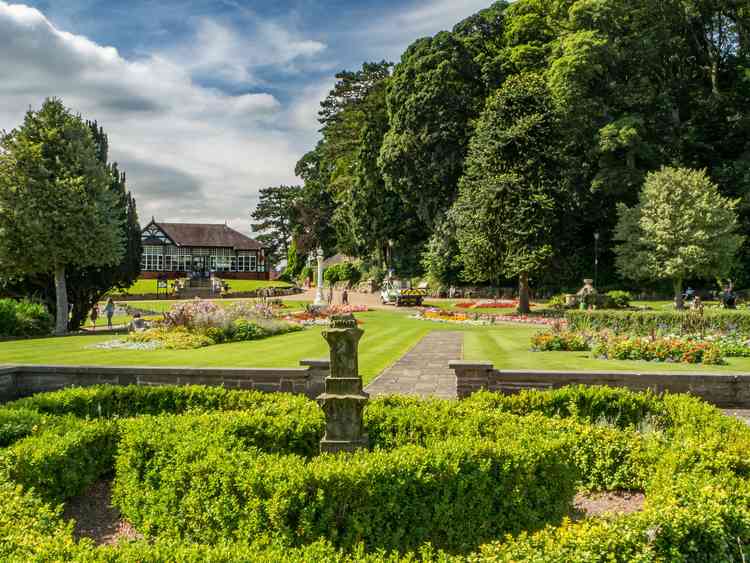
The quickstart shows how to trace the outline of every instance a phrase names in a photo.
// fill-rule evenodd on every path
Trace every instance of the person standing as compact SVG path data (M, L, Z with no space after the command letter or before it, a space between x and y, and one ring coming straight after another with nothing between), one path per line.
M342 305L348 305L348 293L347 289L344 289L342 295Z
M92 327L95 331L96 329L96 324L99 314L99 310L98 305L96 302L91 309L90 318L92 323Z
M111 329L112 327L112 318L114 314L115 306L113 301L111 297L109 297L105 305L104 310L107 316L108 328Z

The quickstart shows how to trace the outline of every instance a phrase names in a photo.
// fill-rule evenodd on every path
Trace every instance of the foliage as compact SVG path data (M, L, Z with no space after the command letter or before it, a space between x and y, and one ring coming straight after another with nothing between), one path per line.
M44 305L27 300L16 301L9 299L0 299L0 336L5 337L45 336L51 333L53 326L53 320Z
M738 202L721 196L717 188L704 171L665 167L647 176L638 204L630 209L622 203L618 207L619 219L614 238L621 243L616 247L618 268L627 277L642 280L672 279L677 303L681 305L682 283L688 277L721 277L727 273L744 238L737 234L737 217L735 212Z
M109 188L111 178L105 164L99 159L91 128L78 116L73 115L59 100L47 99L38 111L28 111L21 126L3 135L0 144L0 267L9 274L28 275L54 275L56 290L56 332L67 332L68 316L66 273L67 268L108 267L117 265L125 254L123 217L116 211L115 196Z
M251 225L253 231L259 233L256 238L266 246L268 256L270 260L276 261L288 255L292 235L296 219L296 203L303 189L299 186L291 186L281 185L260 189L258 204L251 214L252 219L256 222Z
M509 78L497 92L490 97L477 125L466 160L466 168L460 184L459 196L451 211L466 279L475 282L492 282L498 285L505 278L519 278L520 313L529 313L528 277L542 269L553 253L555 217L561 214L555 145L558 133L552 101L543 79L535 74Z
M306 398L287 394L272 394L246 390L233 390L222 387L190 386L111 386L102 385L82 388L74 388L39 394L6 404L7 409L36 412L58 416L70 414L80 418L127 418L140 415L179 414L189 411L205 411L246 410L281 416L293 413L308 418L318 411L317 405Z
M114 388L74 389L23 399L20 403L78 409L81 416L96 416L98 400L117 398L112 416L136 416L141 408L160 413L159 408L219 407L242 404L249 411L150 417L120 422L72 420L69 416L2 451L3 468L23 468L24 479L55 489L59 479L45 479L39 468L60 469L77 488L97 477L98 469L83 462L102 447L94 430L116 429L129 458L145 475L160 476L145 483L168 506L179 505L180 513L146 504L139 505L156 513L152 523L168 523L171 531L191 526L214 530L243 523L239 533L216 543L207 535L196 543L160 534L136 542L97 548L89 540L73 541L72 527L33 490L26 490L6 476L0 478L0 559L11 560L160 561L300 561L358 562L573 561L735 561L750 542L750 488L748 484L750 432L744 423L724 416L715 408L687 395L640 394L620 389L581 386L542 392L525 391L513 396L481 392L461 402L392 397L372 401L366 410L366 425L376 451L340 456L321 456L309 462L298 456L262 452L252 446L313 448L312 436L322 429L322 416L313 402L302 398L214 388ZM526 523L513 521L514 512L556 521L572 495L574 474L580 474L584 488L611 490L626 487L644 488L648 499L642 512L614 518L563 519L559 525L544 527L538 518L530 530L519 530ZM417 545L425 535L424 522L444 524L450 532L413 553L378 551L376 544ZM484 535L495 536L477 550L465 555L441 552L434 547L454 543L461 552ZM495 501L506 507L498 520L481 517ZM155 466L168 467L171 448L178 473L158 472ZM146 497L142 489L125 498L131 508ZM531 496L493 486L498 478L503 487L518 484ZM491 529L507 525L518 533L502 537ZM365 544L341 551L336 545L353 545L365 538ZM267 532L270 525L284 532L274 538ZM127 467L128 478L140 479L137 470ZM545 469L564 468L563 479ZM258 520L249 519L247 510L258 510ZM456 493L454 497L435 495L439 490ZM58 498L74 493L59 487ZM246 541L258 529L258 542ZM168 490L179 490L179 497L168 497ZM381 499L393 497L397 501L384 505ZM301 527L283 526L288 522L301 522ZM452 479L428 480L441 475Z
M590 349L586 338L580 333L565 331L554 331L550 332L539 332L531 338L532 350L537 351L587 351Z
M4 448L12 444L18 440L40 430L46 421L45 417L34 410L22 408L18 408L6 409L0 409L0 447Z
M567 300L565 294L559 294L551 297L547 302L547 307L556 311L561 311L566 308Z
M378 162L387 188L399 194L403 203L417 219L429 229L439 221L455 198L472 130L472 121L478 116L484 101L485 93L481 78L481 72L464 43L452 33L442 32L433 37L420 39L407 48L388 83L386 97L388 108L389 129L384 138Z
M118 439L118 425L108 421L86 421L73 418L65 418L35 434L22 439L0 454L0 471L3 478L10 479L22 485L27 489L31 488L44 499L50 502L61 502L82 492L85 487L91 484L112 468Z
M612 307L618 309L625 309L630 306L630 302L632 298L629 292L620 290L614 290L606 293L606 297Z
M197 447L186 441L165 456L152 457L148 465L130 463L126 452L118 460L118 494L130 500L123 511L137 523L167 535L213 542L232 537L257 538L265 534L281 535L297 546L325 536L336 545L351 547L362 541L368 548L411 549L430 539L436 547L467 550L500 533L540 527L546 522L560 519L574 493L575 473L565 461L564 451L558 441L536 440L533 448L464 438L425 448L409 445L390 451L359 452L351 456L319 456L306 463L297 456L272 455L229 445ZM242 499L253 498L254 509L242 508ZM146 504L144 512L129 511L129 507ZM121 476L128 481L127 489L121 489ZM150 490L147 484L159 483L158 489ZM199 514L193 506L203 507ZM521 489L524 495L512 494Z
M734 333L750 337L750 312L739 310L706 309L702 313L693 311L566 311L566 319L570 330L596 332L608 330L618 334L628 334L642 336L675 334L680 335L715 333Z
M331 285L332 285L338 282L348 282L352 285L358 283L362 276L361 270L354 264L350 262L342 262L342 263L331 266L324 271L324 281Z

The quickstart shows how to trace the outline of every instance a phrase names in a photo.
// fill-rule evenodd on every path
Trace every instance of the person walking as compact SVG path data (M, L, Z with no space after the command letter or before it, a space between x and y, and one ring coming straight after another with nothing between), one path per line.
M98 305L99 304L95 303L92 308L90 313L90 317L92 325L93 330L96 330L96 324L99 314L99 310Z
M107 316L108 328L111 329L112 327L112 318L114 314L115 305L111 297L109 297L105 305L104 310Z
M334 291L332 283L329 287L327 302L330 307L333 303L334 297Z
M348 293L347 289L344 289L342 295L342 305L348 305Z

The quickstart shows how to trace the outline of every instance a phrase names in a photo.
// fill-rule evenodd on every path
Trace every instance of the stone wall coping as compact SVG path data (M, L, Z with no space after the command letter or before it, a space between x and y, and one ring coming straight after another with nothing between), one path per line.
M449 362L449 367L452 369L474 369L478 368L490 370L494 369L494 365L490 362L479 361L459 360L454 360Z
M306 366L308 367L330 369L330 359L304 359L298 363L302 366Z
M680 372L643 372L621 371L568 371L546 370L496 370L492 368L499 376L530 376L567 377L571 376L582 377L611 377L615 378L630 377L675 377L696 378L701 377L708 378L731 379L747 379L750 383L750 373L745 372L731 373Z
M299 367L283 368L261 368L198 367L162 366L129 366L95 365L60 365L38 364L20 364L12 366L5 366L1 368L7 372L14 372L19 374L44 372L53 373L69 373L108 372L114 374L124 373L135 374L166 374L183 375L212 374L219 375L224 374L231 375L277 373L304 376L309 369Z

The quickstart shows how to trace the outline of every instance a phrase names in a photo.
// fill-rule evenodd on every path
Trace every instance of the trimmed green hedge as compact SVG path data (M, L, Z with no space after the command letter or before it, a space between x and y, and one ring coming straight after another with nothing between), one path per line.
M109 421L86 421L69 417L35 435L20 440L0 454L0 470L2 475L28 489L32 488L45 500L52 502L61 502L80 493L89 485L112 469L118 440L118 425Z
M27 436L40 429L45 423L48 418L36 411L24 408L12 409L6 409L0 409L0 448L7 447L18 440Z
M211 543L229 539L252 541L268 534L285 538L291 545L303 545L324 536L337 546L352 547L362 541L367 548L412 549L429 540L436 547L463 552L500 535L543 527L547 523L559 522L570 506L578 475L567 460L565 444L559 440L537 439L531 447L507 439L503 445L465 437L429 447L407 446L390 451L359 452L351 456L318 456L308 462L297 456L282 456L216 445L205 448L188 443L155 455L125 441L118 459L115 499L127 517L144 531Z
M223 387L189 386L110 386L102 385L82 388L72 388L59 391L39 394L9 403L4 407L11 409L23 409L56 415L70 414L83 418L122 418L143 415L155 415L163 413L181 413L189 411L238 410L255 410L268 414L284 415L301 413L303 417L318 410L316 404L305 397L288 394L272 394L255 391L227 389Z
M8 420L7 447L0 451L0 560L151 561L436 561L445 562L522 561L552 562L739 561L750 558L750 428L697 399L681 395L654 396L613 389L580 387L539 393L529 392L507 397L483 392L461 402L399 398L371 401L365 419L376 450L343 457L319 456L312 459L259 450L311 452L320 414L314 402L288 403L278 396L238 392L230 399L211 388L193 388L190 400L172 389L129 406L124 395L110 395L104 387L85 398L79 390L67 390L0 410L0 430ZM136 492L124 498L145 515L152 510L151 527L166 526L164 535L121 546L96 548L88 541L73 542L71 529L41 497L58 503L112 470L112 459L119 436L123 457L129 432L133 441L127 468L118 477ZM570 483L561 498L569 498L577 471L583 471L585 488L643 488L648 498L643 512L616 518L595 518L532 530L559 519L564 508L555 482ZM141 407L152 412L199 411L122 421L88 421L50 414L45 410L99 417L98 403L109 417L134 416ZM453 556L421 543L426 538L455 552L489 540L474 553ZM222 410L233 402L245 405L249 411L204 413L209 403ZM391 548L419 550L419 555L383 551ZM148 490L157 496L138 509ZM503 506L498 521L486 514ZM517 512L527 521L510 522ZM502 538L502 529L520 533Z
M734 332L750 336L750 311L735 310L707 309L701 314L695 311L614 311L610 310L598 311L568 311L565 316L570 330L597 332L603 330L610 330L617 333L645 336L653 334L694 334L713 331Z

